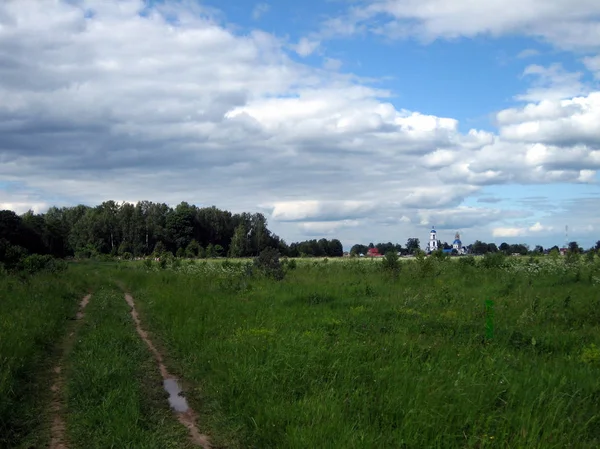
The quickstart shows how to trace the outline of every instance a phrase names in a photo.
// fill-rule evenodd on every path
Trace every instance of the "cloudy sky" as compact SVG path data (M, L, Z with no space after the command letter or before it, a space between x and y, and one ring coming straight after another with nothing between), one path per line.
M109 199L134 202L145 199L174 205L182 201L232 210L266 213L271 228L289 242L308 238L339 237L347 248L356 242L405 241L409 236L425 240L434 224L442 240L450 240L458 229L466 241L522 242L547 246L564 242L565 225L569 225L569 237L588 247L600 238L600 6L599 0L322 0L253 2L249 0L4 0L0 2L0 208L43 211L52 205L98 204Z

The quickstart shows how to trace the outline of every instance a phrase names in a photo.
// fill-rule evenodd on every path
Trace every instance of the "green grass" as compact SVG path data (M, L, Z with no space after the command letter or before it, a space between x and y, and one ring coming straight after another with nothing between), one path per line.
M144 343L137 334L122 292L112 288L105 287L95 292L87 308L83 324L78 334L76 343L67 361L66 418L69 439L73 448L177 448L188 447L186 429L177 422L168 405L156 363Z
M0 447L39 447L48 434L46 408L49 393L50 371L53 361L57 356L58 345L70 321L74 317L78 302L92 282L91 277L87 278L72 270L58 274L41 274L19 277L0 275Z
M229 447L268 448L342 447L347 448L404 447L408 448L489 447L521 448L598 447L600 431L600 403L599 368L592 344L599 346L600 288L593 282L599 266L581 266L554 274L549 268L536 274L536 263L513 262L510 267L487 269L449 262L426 261L405 263L397 281L383 274L377 265L361 263L333 264L321 262L302 264L282 282L243 278L224 268L222 273L206 266L194 275L195 268L182 266L187 273L123 271L119 275L134 291L144 320L168 351L173 369L196 386L187 393L191 403L203 413L202 421L220 443ZM485 339L484 300L495 300L495 336L490 342Z
M346 261L303 260L279 282L248 274L248 261L177 262L162 269L136 262L75 264L60 276L2 277L0 286L0 447L44 447L47 442L50 369L58 360L60 343L68 336L79 299L90 286L95 291L64 365L67 430L71 448L148 448L189 447L187 433L169 409L155 361L137 334L122 292L111 285L123 284L133 292L145 327L164 354L170 372L183 378L186 397L199 416L200 430L210 435L216 447L243 448L565 448L594 448L600 446L600 333L600 264L523 258L505 260L490 258L437 261L432 258L402 262L398 278L384 272L379 261ZM495 305L494 338L486 339L485 301L492 299Z

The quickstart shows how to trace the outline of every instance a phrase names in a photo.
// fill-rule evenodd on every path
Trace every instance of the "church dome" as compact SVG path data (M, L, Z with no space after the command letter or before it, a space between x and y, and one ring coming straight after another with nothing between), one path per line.
M462 244L461 240L457 239L455 239L453 243L454 244L462 245L460 244Z
M430 233L435 234L436 232L435 228L434 230L433 228L430 232Z

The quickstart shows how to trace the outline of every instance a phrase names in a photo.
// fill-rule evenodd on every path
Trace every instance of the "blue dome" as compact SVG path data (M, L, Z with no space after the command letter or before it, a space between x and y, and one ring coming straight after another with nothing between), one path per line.
M432 233L436 233L436 231L437 230L433 229L429 232Z
M461 240L457 239L455 240L454 240L453 244L457 244L461 245L462 244Z

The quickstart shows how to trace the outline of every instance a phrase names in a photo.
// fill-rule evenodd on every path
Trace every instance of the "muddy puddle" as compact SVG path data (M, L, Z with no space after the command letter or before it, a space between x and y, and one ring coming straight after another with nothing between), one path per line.
M175 379L169 378L171 379L164 379L163 386L165 390L169 395L168 401L172 409L173 409L177 412L182 413L187 412L189 408L186 398L182 395L182 391L179 385Z

